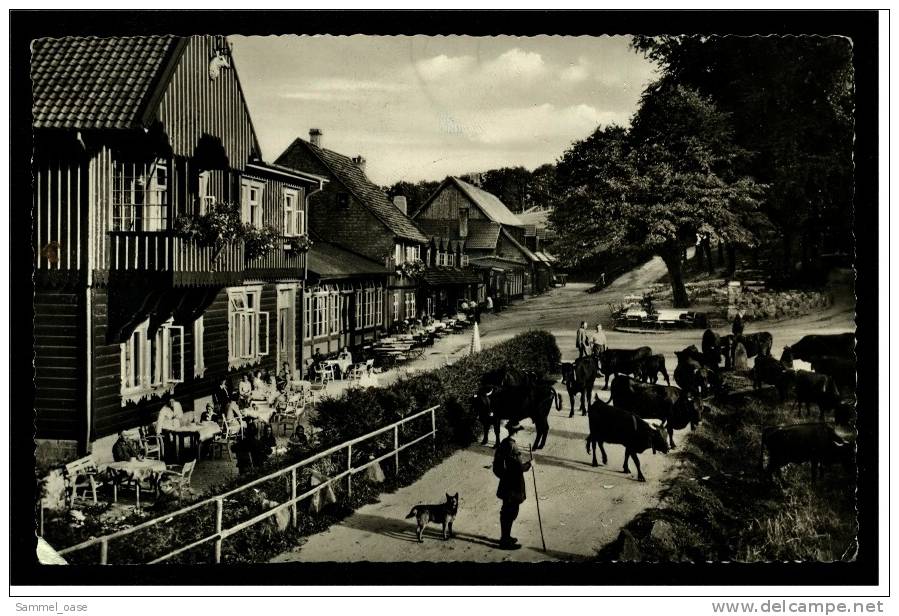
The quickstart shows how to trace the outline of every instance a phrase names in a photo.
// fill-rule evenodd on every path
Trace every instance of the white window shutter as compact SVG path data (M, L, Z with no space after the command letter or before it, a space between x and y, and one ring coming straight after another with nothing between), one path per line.
M184 382L184 341L185 339L183 326L168 326L168 343L166 348L168 355L168 360L169 368L167 372L169 382L174 383L180 383Z
M265 356L269 354L269 312L257 312L257 321L260 327L257 339L257 356ZM262 343L264 339L264 351L262 350L263 346ZM261 325L264 319L264 326Z

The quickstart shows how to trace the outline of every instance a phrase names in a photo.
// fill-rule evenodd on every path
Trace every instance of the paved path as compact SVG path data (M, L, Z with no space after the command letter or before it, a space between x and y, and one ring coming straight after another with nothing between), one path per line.
M536 472L547 551L542 551L531 475L527 477L528 494L513 532L525 547L515 553L497 550L499 500L495 499L496 480L490 469L493 448L474 445L451 456L414 484L381 497L379 502L360 508L355 514L324 532L310 537L304 545L274 558L274 562L309 561L504 561L576 560L592 557L596 551L618 535L619 528L641 511L655 505L663 481L677 463L676 456L641 454L646 484L622 473L623 447L607 446L609 465L593 468L585 451L586 419L578 414L569 420L566 396L562 411L552 411L547 447L536 456ZM575 358L574 333L579 320L610 326L607 304L646 287L666 272L660 259L654 259L618 279L600 293L586 294L587 285L570 284L484 320L481 339L485 347L509 338L526 329L539 328L553 332L566 361ZM853 329L851 304L843 302L818 314L791 320L761 324L775 336L775 350L808 333L847 331ZM445 491L461 495L461 507L455 527L457 538L445 542L439 538L439 528L432 525L422 545L416 542L414 521L403 519L414 504L442 502ZM675 359L673 352L700 341L701 332L689 331L639 335L608 331L611 347L630 348L647 344L665 355L672 373ZM468 335L445 338L434 352L452 357L468 351ZM528 422L519 442L533 442L533 429ZM687 430L675 434L676 442L687 437ZM420 360L424 362L439 361L435 355ZM747 333L760 329L749 323ZM596 390L605 401L609 393Z

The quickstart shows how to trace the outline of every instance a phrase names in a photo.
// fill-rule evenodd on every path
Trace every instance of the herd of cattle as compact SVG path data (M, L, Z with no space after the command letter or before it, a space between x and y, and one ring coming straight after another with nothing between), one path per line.
M604 442L625 446L624 473L629 473L629 459L634 460L639 481L645 481L637 455L649 449L666 453L675 446L674 431L699 425L705 400L723 393L722 373L747 358L755 358L752 374L754 388L772 384L784 403L792 393L798 413L817 405L820 421L767 427L762 434L762 455L768 453L767 471L770 475L789 463L810 462L814 478L820 464L848 460L851 448L824 419L827 412L833 412L836 424L848 424L855 406L853 396L845 400L841 393L855 394L855 334L807 335L794 345L785 347L779 361L771 356L773 336L766 332L736 336L720 336L711 330L705 330L700 349L693 345L675 353L678 361L673 375L677 387L671 385L664 357L646 346L635 349L609 349L561 365L562 381L569 395L570 417L574 417L576 396L580 395L580 411L589 417L588 453L592 452L592 465L597 466L596 447L600 449L603 464L607 464ZM528 417L534 422L537 434L533 449L544 447L549 431L549 416L553 405L561 411L562 397L553 390L554 381L510 368L486 374L473 402L484 429L482 444L487 444L490 426L498 444L500 420L517 423ZM592 394L597 377L605 377L604 391L611 386L609 404ZM794 369L793 360L810 362L812 371ZM658 384L660 373L667 385Z

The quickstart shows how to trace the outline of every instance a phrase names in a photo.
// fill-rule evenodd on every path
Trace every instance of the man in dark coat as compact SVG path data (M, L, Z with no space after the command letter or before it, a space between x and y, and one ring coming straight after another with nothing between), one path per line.
M740 336L743 334L744 328L741 312L737 312L732 324L732 332L734 336Z
M576 347L578 350L578 358L582 357L586 354L588 347L588 340L587 323L583 320L579 326L578 330L576 332Z
M509 435L501 442L495 453L493 464L493 472L500 480L496 495L502 502L500 514L501 537L499 544L500 549L513 550L521 548L517 540L511 536L512 525L518 516L520 504L526 500L525 482L524 475L531 467L531 462L523 459L521 454L513 437L515 433L523 428L519 425L506 425Z

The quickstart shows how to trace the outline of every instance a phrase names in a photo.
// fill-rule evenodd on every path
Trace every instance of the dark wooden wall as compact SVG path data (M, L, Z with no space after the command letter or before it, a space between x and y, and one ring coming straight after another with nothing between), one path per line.
M86 352L84 342L86 319L84 292L70 289L37 289L34 296L34 363L35 410L39 410L35 418L36 436L40 438L77 440L84 441L86 431L85 420L85 380ZM30 412L30 409L11 409L12 412Z
M37 270L78 270L87 265L88 219L88 181L86 157L58 156L49 151L36 156L34 163L32 237Z
M420 219L458 221L460 206L469 205L469 219L487 220L487 218L479 208L474 204L453 184L447 184L429 204L415 218Z

